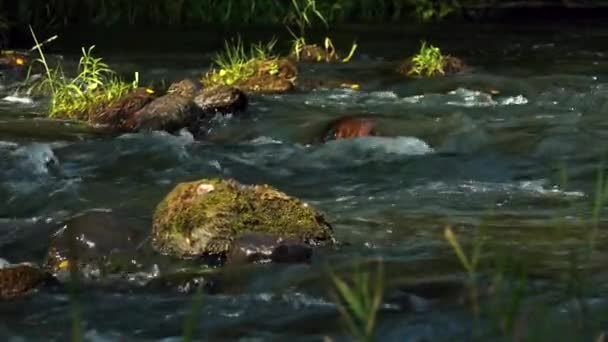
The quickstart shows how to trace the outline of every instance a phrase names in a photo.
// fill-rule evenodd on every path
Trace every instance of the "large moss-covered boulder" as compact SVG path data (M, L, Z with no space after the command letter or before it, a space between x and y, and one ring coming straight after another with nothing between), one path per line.
M161 253L180 257L196 257L215 254L224 255L228 252L233 241L244 234L251 233L261 233L274 235L284 238L292 238L309 245L330 244L333 240L331 227L320 213L305 203L267 185L257 185L253 186L243 185L233 180L211 179L203 179L196 181L178 184L158 205L154 214L152 234L152 246Z
M26 295L46 282L51 277L35 265L30 263L10 264L1 259L0 264L0 300L10 299Z

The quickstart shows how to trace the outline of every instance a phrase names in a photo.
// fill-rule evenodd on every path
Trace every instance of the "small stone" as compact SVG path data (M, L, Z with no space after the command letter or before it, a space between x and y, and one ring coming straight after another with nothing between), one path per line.
M374 120L370 118L351 116L345 116L333 121L328 125L323 134L323 141L326 141L340 139L345 139L369 136L377 135L376 128L376 124Z
M50 277L37 266L30 263L21 263L7 266L0 269L0 300L10 299L26 295L42 284Z

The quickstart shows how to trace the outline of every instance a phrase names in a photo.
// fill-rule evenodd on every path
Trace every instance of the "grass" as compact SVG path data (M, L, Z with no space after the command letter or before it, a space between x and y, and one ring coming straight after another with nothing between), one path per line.
M309 45L304 36L300 37L294 37L292 44L291 53L298 61L302 60L303 53L308 48L312 47L313 49L318 48L316 56L314 58L316 62L323 62L341 61L342 63L346 63L350 61L358 47L357 43L353 43L347 57L341 58L338 54L332 40L328 37L325 38L323 47L319 47L315 44Z
M437 47L430 45L429 46L424 40L419 51L412 59L412 65L411 69L408 73L409 75L418 76L424 76L428 77L436 75L444 75L443 65L444 67L445 58L440 49Z
M214 59L214 67L203 76L202 83L207 86L220 84L230 86L240 81L251 77L257 74L259 70L260 63L265 63L268 67L267 72L272 75L279 73L277 58L273 52L276 42L276 38L267 43L261 43L252 44L249 49L246 49L242 40L239 36L237 39L226 43L224 51L216 55Z
M362 341L369 342L375 340L375 331L378 314L382 301L384 285L384 274L382 262L378 262L376 269L374 273L357 269L354 271L352 280L350 285L344 280L335 274L330 272L330 276L334 286L334 295L337 306L347 330L356 341Z
M67 78L61 66L54 68L50 67L39 42L34 32L30 27L31 33L36 44L35 48L40 56L36 61L44 67L44 76L34 84L33 88L37 93L50 94L50 106L48 116L54 118L63 118L87 120L94 111L122 97L138 86L138 76L136 72L133 83L123 82L116 74L102 59L93 55L94 45L87 49L82 48L82 56L79 61L78 68L78 73L75 78Z

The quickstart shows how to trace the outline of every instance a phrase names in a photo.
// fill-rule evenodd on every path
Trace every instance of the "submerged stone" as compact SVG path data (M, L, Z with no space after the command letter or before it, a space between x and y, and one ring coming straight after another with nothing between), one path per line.
M0 300L12 299L26 295L46 282L50 277L48 274L35 265L30 263L21 263L19 264L6 264L0 268Z
M110 276L120 276L130 272L141 270L144 256L140 256L140 247L145 239L137 230L137 226L141 223L134 219L118 219L111 211L99 210L92 210L75 216L64 223L62 228L53 235L51 239L44 266L60 280L67 280L70 276L70 268L75 267L80 277L90 280L94 280Z
M287 263L308 262L312 255L312 248L296 238L284 238L274 235L259 233L245 233L233 241L229 249L226 262L230 264L261 263Z
M204 114L209 115L213 115L217 113L224 114L235 114L246 110L248 102L246 95L238 88L220 85L203 89L194 99L194 103L201 109Z
M369 136L376 135L376 123L372 118L353 116L345 116L329 123L323 134L323 141L326 141L340 139L345 139Z
M211 179L202 180L178 184L158 205L155 212L152 233L152 246L161 253L184 258L218 254L223 256L229 251L233 241L244 234L251 233L269 234L283 238L295 239L309 245L326 244L333 244L332 229L321 214L306 204L267 185L243 185L233 180Z

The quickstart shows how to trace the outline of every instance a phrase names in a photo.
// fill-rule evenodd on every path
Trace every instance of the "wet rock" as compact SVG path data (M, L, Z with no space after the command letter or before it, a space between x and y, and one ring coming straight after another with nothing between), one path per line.
M102 108L98 109L89 116L89 123L93 125L99 125L107 127L113 131L120 132L129 132L134 130L136 122L134 117L139 110L154 100L156 96L150 89L142 88L137 88L119 99Z
M309 262L312 255L312 248L296 238L283 238L279 236L269 234L251 233L245 233L234 240L231 245L228 252L226 263L233 264L260 263L268 263L272 262L279 263L286 263Z
M68 280L70 276L70 270L73 266L81 277L88 280L96 280L112 276L120 277L128 273L139 271L143 268L142 260L146 257L139 251L145 239L137 230L137 226L142 225L139 220L123 218L119 219L112 212L103 210L92 210L73 217L65 222L62 227L52 236L44 265L47 269L61 280Z
M444 57L443 69L444 73L443 76L446 76L460 73L466 71L468 67L460 58L448 55ZM412 58L408 58L397 67L397 72L405 76L410 77L417 77L410 74L411 71L414 65Z
M294 238L308 245L333 244L332 229L321 214L306 204L267 185L248 186L240 184L234 180L210 179L196 181L178 184L158 205L155 212L152 233L152 246L161 253L184 258L218 254L225 255L236 238L244 233L257 233L268 234L285 238Z
M349 116L345 116L333 121L328 125L323 134L323 141L335 140L336 139L345 139L369 136L376 135L376 123L373 119L365 117Z
M201 109L204 114L209 115L213 115L217 113L225 114L242 112L246 109L248 102L246 95L238 88L219 85L203 89L194 99L194 103Z
M48 274L35 265L30 263L10 264L5 261L0 269L0 300L12 299L26 295L47 282L50 277Z
M136 113L134 117L133 123L129 124L135 131L158 130L162 130L170 132L174 132L189 126L199 118L202 113L193 101L195 96L200 90L200 83L186 79L171 85L166 94L153 100Z

